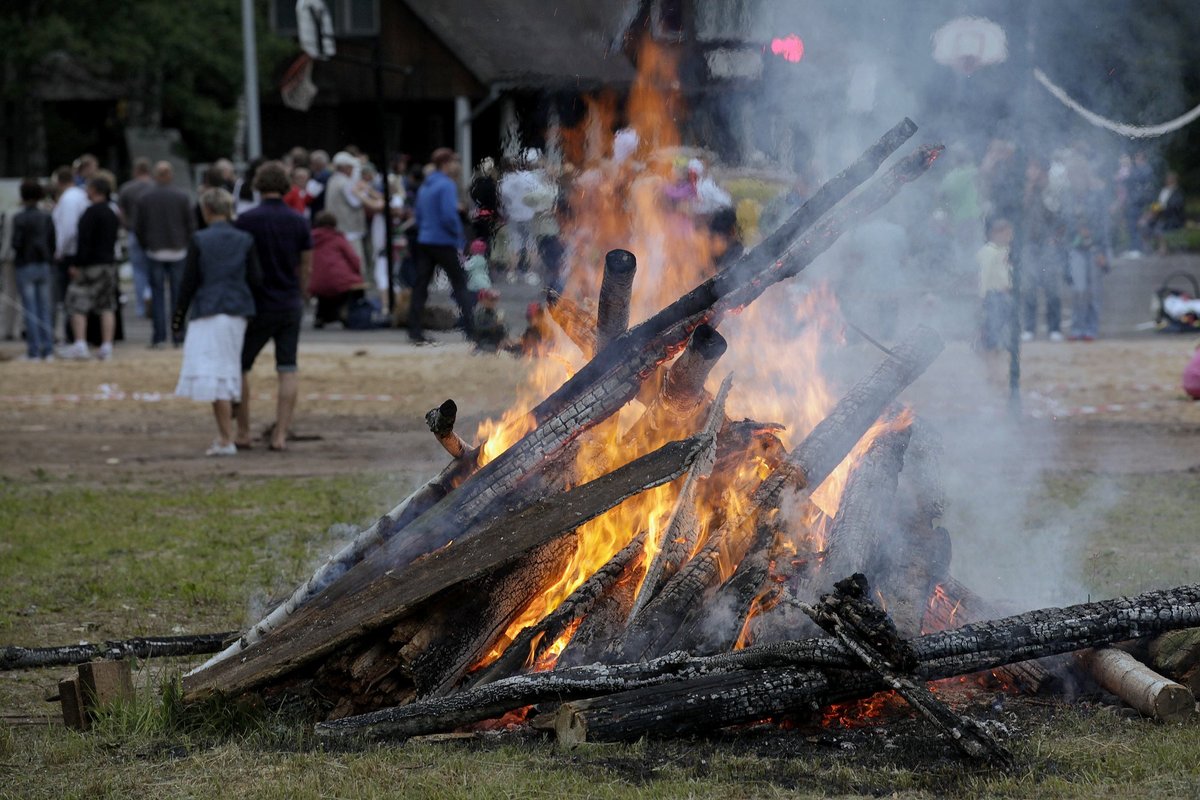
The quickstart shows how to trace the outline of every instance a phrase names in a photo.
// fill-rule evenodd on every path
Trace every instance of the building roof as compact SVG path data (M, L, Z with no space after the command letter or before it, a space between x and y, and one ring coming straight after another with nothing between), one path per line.
M626 0L404 0L405 4L441 39L482 83L534 88L577 87L588 88L631 83L636 71L624 53L610 46L621 27Z

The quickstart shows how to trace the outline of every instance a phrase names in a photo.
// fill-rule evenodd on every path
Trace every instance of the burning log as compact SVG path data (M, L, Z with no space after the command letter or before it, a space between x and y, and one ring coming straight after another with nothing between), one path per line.
M835 702L866 696L887 687L880 678L860 672L793 668L789 669L754 669L676 681L666 685L632 689L618 694L565 703L559 710L555 729L569 741L632 741L648 735L684 736L787 714L810 711ZM1086 642L1115 641L1190 625L1200 614L1200 584L1172 590L1061 609L1045 609L1006 619L924 637L911 643L918 663L914 674L926 681L975 672L1015 661L1069 652L1089 646Z
M931 328L919 327L902 341L871 373L851 388L830 413L756 490L747 511L737 519L726 521L696 556L674 576L631 624L622 644L621 660L632 661L661 653L692 605L719 579L721 559L736 565L746 554L756 532L757 515L780 507L787 498L803 503L849 453L889 404L928 367L944 347L940 338Z
M630 566L641 557L645 539L644 534L639 534L586 581L573 591L557 608L538 623L525 629L507 647L504 652L472 685L478 686L515 674L525 666L536 663L569 627L591 613L599 600L610 591L622 577L628 575Z
M1186 687L1167 679L1155 672L1128 653L1116 648L1100 648L1083 655L1082 661L1099 684L1145 716L1164 722L1181 722L1195 716L1196 700L1192 692Z
M585 616L556 662L555 669L581 666L602 660L628 617L629 611L634 602L638 581L644 573L643 560L635 559L626 569L611 588L596 602L591 613Z
M255 644L235 663L227 659L184 677L185 700L191 701L213 692L236 694L261 686L337 649L361 634L393 623L419 604L447 588L483 575L533 548L554 540L633 495L677 478L715 445L710 437L700 436L673 442L614 471L563 494L539 501L521 511L492 521L479 536L454 543L419 561L393 570L382 580L360 584L360 591L341 598L324 597L309 605L279 628L278 634Z
M326 736L361 735L384 737L406 737L436 732L500 716L509 711L536 703L595 698L611 693L614 704L634 710L642 697L656 705L655 693L671 683L676 697L689 698L660 721L630 724L620 739L634 739L648 733L687 735L705 730L706 721L691 719L688 713L709 702L733 702L739 686L755 693L753 702L739 705L741 713L723 716L721 725L738 724L867 694L884 687L881 681L860 671L861 665L842 643L827 638L753 646L736 652L701 658L677 652L641 663L579 667L511 677L448 696L317 725L317 733ZM1200 618L1200 584L1134 596L1036 611L923 636L910 643L921 679L932 680L994 668L1005 663L1052 655L1196 625ZM781 682L798 690L772 697L770 690ZM771 680L783 669L796 670L801 676ZM715 694L705 694L705 687L717 687ZM634 696L635 690L645 690L641 698Z
M237 631L230 632L162 637L137 637L125 640L109 640L101 644L85 643L52 647L29 648L18 646L7 646L0 648L0 671L81 664L95 660L117 660L130 657L142 659L198 655L218 652L229 638L238 635Z
M596 331L596 350L603 349L614 339L628 329L631 295L636 269L636 260L633 254L627 250L613 249L606 254L603 277L598 299Z
M868 667L927 719L946 734L967 755L1008 765L1012 763L1012 755L979 724L955 713L933 696L925 685L910 675L916 666L916 657L910 646L899 638L895 627L885 612L869 600L867 580L860 572L835 584L833 593L824 596L816 607L802 605L802 609L822 628L836 637Z
M595 317L571 299L551 290L547 296L547 309L551 317L578 348L586 358L591 358L597 350L597 323Z

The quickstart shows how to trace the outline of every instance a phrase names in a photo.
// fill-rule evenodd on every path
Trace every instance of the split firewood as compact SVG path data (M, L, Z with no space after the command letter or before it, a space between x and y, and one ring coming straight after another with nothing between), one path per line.
M389 571L382 579L358 583L360 590L344 598L310 603L278 629L277 633L247 648L240 659L222 661L184 678L185 700L193 700L214 692L237 694L265 684L334 651L363 633L394 623L417 605L451 586L468 581L558 537L634 495L677 478L715 446L711 437L698 436L673 442L610 473L561 495L545 498L523 510L491 522L483 535L452 544L417 562Z
M805 503L812 492L823 482L898 395L926 369L943 349L942 340L933 330L922 326L913 331L869 374L848 391L831 412L759 486L743 514L721 526L698 553L681 569L631 623L622 643L619 660L630 661L660 654L689 609L718 581L721 563L736 564L745 556L757 530L755 522L760 515L781 507L786 502Z
M701 481L709 476L714 466L716 454L714 449L714 462L695 464L682 485L667 523L653 544L655 555L647 567L646 576L630 610L629 619L635 618L662 586L680 567L695 549L699 532L699 523L695 511L698 487ZM715 439L726 418L725 411L726 400L733 376L726 376L711 405L702 430ZM683 379L677 379L675 397L683 393L677 390ZM695 389L703 392L703 378ZM711 367L706 365L702 370L706 377ZM696 341L701 329L697 329L692 341ZM668 408L673 400L663 400ZM667 384L673 383L668 372ZM700 345L696 350L706 349L706 345ZM724 351L723 340L720 350ZM706 357L702 355L696 361Z
M837 640L825 638L753 646L739 651L699 659L679 651L641 663L585 666L511 677L449 696L318 725L317 732L324 736L357 735L403 737L447 730L503 714L536 703L594 698L624 692L629 696L613 699L614 707L636 710L643 699L651 709L668 707L654 698L666 685L675 684L675 696L685 698L656 723L651 716L636 724L631 722L617 739L635 739L648 733L688 735L721 726L738 724L866 695L885 687L878 678L862 672L859 661ZM1127 597L1031 612L923 636L910 642L920 679L932 680L991 669L1001 665L1194 626L1200 621L1200 584ZM730 704L736 711L710 710L695 718L689 715L709 703ZM754 694L754 699L743 703L736 698L739 688ZM778 677L782 669L798 670L799 676ZM791 686L786 694L772 695L774 687ZM725 680L735 672L744 675L736 681ZM630 695L635 690L645 690L645 695Z
M125 640L109 640L99 644L83 642L78 644L49 647L35 647L9 646L0 647L0 671L80 664L95 660L117 660L130 657L142 659L210 654L219 651L227 640L238 635L237 631L218 633L160 637L137 637Z
M586 310L573 300L552 290L547 295L547 309L551 317L567 336L579 349L585 358L593 357L597 349L597 324L595 315Z
M628 329L631 296L636 269L636 259L631 252L621 249L613 249L606 254L603 275L597 307L596 340L596 350L603 349L614 339Z
M899 694L916 710L950 738L954 745L970 756L1004 765L1012 764L1012 754L977 722L956 713L934 697L924 683L912 675L917 665L916 655L909 644L901 640L886 613L870 600L868 580L860 572L836 583L833 592L823 596L817 606L801 605L802 610L820 626L839 640L888 686Z
M1191 690L1160 675L1128 653L1117 648L1108 647L1096 649L1082 655L1080 659L1101 686L1144 715L1163 722L1180 722L1190 719L1195 715L1196 700Z
M477 687L515 674L525 667L537 662L568 628L590 613L602 596L609 592L621 577L627 574L632 563L642 557L645 538L644 533L637 536L567 597L562 603L538 623L523 630L505 649L502 655L472 683Z

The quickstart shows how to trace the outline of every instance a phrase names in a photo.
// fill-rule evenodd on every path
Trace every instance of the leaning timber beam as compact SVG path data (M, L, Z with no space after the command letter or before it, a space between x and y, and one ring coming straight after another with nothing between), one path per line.
M680 696L690 698L693 705L708 701L701 680L713 679L723 692L733 692L733 684L720 682L723 675L758 673L738 684L762 693L744 717L725 716L723 724L730 725L835 701L828 674L835 672L839 685L866 695L884 686L881 681L863 673L857 659L838 641L824 638L753 646L739 651L698 659L680 651L641 663L610 665L596 664L508 678L449 696L320 724L316 731L323 736L359 735L402 738L449 730L542 702L565 701L644 689L649 703L664 685L679 684ZM1011 662L1063 653L1194 626L1200 622L1200 588L1200 584L1060 608L1048 608L924 636L910 642L920 678L932 680L989 669ZM654 730L669 732L675 724L681 736L704 729L689 723L686 712L678 709L659 727L630 728L630 739ZM769 689L780 681L805 684L812 690L772 699ZM803 672L802 678L769 680L783 668Z
M419 604L449 587L468 581L518 557L533 548L553 540L638 493L674 480L715 446L711 437L698 436L669 444L587 484L546 499L492 522L481 535L447 546L414 563L396 568L377 580L359 583L359 591L340 598L321 597L306 605L271 635L246 649L238 659L227 659L184 678L185 702L216 692L234 695L262 686L338 649L361 634L393 623ZM353 583L361 564L347 574Z
M930 365L944 347L941 339L934 330L921 326L908 335L872 372L853 386L834 408L760 485L743 515L728 521L710 536L708 543L671 579L630 625L623 642L620 660L629 661L661 654L689 610L719 579L721 562L739 564L754 540L759 515L780 507L790 495L802 503L833 471L891 403Z
M624 249L613 249L606 254L602 280L597 306L596 349L602 349L628 329L631 296L636 269L636 260L634 254Z

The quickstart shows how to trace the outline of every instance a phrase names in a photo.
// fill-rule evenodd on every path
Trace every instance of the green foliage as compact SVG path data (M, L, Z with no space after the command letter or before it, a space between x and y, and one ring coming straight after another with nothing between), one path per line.
M82 64L98 78L126 87L126 101L161 103L163 126L180 128L192 160L206 160L230 154L243 78L240 0L206 0L202 2L178 2L174 0L129 0L116 6L92 0L31 0L19 3L17 13L0 14L0 41L5 42L5 56L15 68L0 86L0 95L13 99L28 93L29 84L49 56L61 53ZM256 27L261 91L267 91L284 58L298 50L295 43L272 34L267 23L265 0L256 0ZM156 101L156 87L161 87L161 97Z

